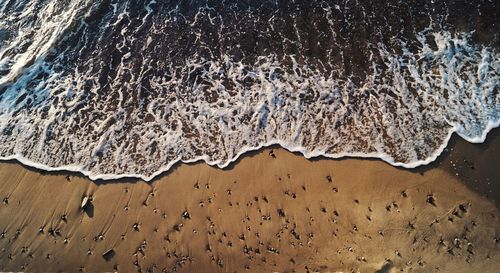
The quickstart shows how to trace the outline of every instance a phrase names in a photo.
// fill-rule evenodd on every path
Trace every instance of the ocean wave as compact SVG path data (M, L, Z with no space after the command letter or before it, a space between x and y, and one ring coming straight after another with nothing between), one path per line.
M178 162L202 161L224 168L245 152L276 144L309 157L377 157L393 165L411 168L432 162L443 150L454 131L469 142L483 142L488 131L500 124L500 67L499 38L494 26L487 28L496 4L485 1L470 1L471 7L448 6L446 1L423 1L413 5L392 1L381 3L369 1L199 1L195 3L187 1L31 1L11 0L0 4L0 124L0 158L14 159L41 169L79 171L93 179L138 177L148 181Z

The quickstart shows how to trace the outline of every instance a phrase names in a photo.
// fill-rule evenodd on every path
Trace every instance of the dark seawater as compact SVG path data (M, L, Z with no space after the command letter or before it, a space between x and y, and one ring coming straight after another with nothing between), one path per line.
M79 171L93 178L139 177L149 180L178 161L190 162L201 160L224 167L244 152L275 143L309 157L317 156L338 157L346 156L378 157L394 165L412 167L431 162L441 153L454 131L470 142L482 142L488 131L500 124L500 3L496 1L299 1L231 1L201 0L197 1L5 0L0 2L0 158L17 160L42 169Z

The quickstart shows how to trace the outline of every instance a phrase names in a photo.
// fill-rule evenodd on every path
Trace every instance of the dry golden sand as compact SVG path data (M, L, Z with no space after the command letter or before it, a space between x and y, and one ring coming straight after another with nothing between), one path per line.
M0 163L0 196L4 200L0 205L0 271L51 271L198 272L500 272L500 215L499 211L500 141L498 130L490 134L487 144L475 145L454 138L450 146L452 150L431 166L410 170L395 168L379 160L346 159L342 160L309 160L281 149L266 149L244 157L230 168L222 170L202 164L183 164L151 183L134 180L106 181L93 182L76 174L39 172L12 162ZM89 197L88 202L81 208L83 197Z

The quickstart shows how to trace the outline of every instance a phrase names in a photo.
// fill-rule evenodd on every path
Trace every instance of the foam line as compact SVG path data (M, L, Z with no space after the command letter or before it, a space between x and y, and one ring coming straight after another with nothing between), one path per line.
M114 180L126 178L137 178L147 182L152 180L164 173L168 172L170 168L180 162L188 164L202 161L209 165L218 167L224 169L244 155L249 152L260 150L274 145L278 145L291 152L298 152L308 159L322 157L334 159L345 158L373 158L380 159L394 166L411 169L430 164L438 158L446 148L455 130L451 130L443 144L438 148L434 154L423 160L407 163L395 162L388 154L375 154L351 153L333 154L311 153L306 151L301 147L288 146L280 141L274 141L255 147L250 147L236 155L234 158L224 163L217 161L209 161L204 157L196 158L188 160L177 159L161 169L149 176L145 176L141 174L132 173L126 174L95 174L86 170L80 166L68 166L52 167L34 162L20 156L0 157L2 161L16 160L27 166L46 171L62 171L77 172L82 174L92 180ZM470 140L466 140L473 143L480 143L484 142L489 131L500 126L500 119L499 121L490 123L487 130L481 137Z

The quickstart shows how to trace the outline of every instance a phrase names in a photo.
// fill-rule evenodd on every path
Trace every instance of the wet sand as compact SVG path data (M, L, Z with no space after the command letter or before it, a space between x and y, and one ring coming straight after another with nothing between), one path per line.
M180 164L173 170L150 183L129 179L114 181L91 181L77 174L40 172L13 162L0 162L0 271L48 271L193 272L486 272L500 272L500 136L498 129L491 133L485 144L469 144L454 136L447 152L431 165L411 170L396 168L379 160L359 159L330 160L326 159L307 160L301 156L276 147L265 149L245 156L227 169L222 170L202 164Z

